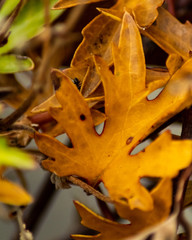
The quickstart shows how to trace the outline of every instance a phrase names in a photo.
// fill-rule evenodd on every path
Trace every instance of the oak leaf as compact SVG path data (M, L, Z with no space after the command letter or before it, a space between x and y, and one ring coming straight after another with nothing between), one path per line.
M120 224L116 222L104 218L96 214L87 208L82 204L76 201L75 205L82 219L81 223L85 226L99 232L99 234L93 236L77 235L72 235L72 238L76 240L87 239L95 239L110 240L108 239L114 240L119 239L119 240L127 238L136 234L144 229L163 221L168 217L170 209L171 204L171 200L172 190L171 192L172 184L170 179L163 179L160 183L156 188L152 190L151 195L153 199L154 203L154 209L148 212L144 212L137 210L130 210L126 207L123 211L128 215L128 219L132 222L129 224Z
M144 176L163 177L167 177L171 178L176 176L179 170L188 166L191 160L191 141L180 141L176 142L171 140L170 132L165 133L150 146L146 149L146 153L140 153L134 156L130 156L132 149L144 138L165 121L191 104L191 76L190 71L192 64L192 60L188 60L172 77L160 95L154 100L148 101L147 96L149 92L145 85L145 63L140 34L138 29L133 19L127 11L124 15L119 46L113 48L114 63L115 69L113 74L103 59L97 56L95 59L96 68L100 76L103 83L105 94L105 110L106 118L104 129L100 136L96 133L90 111L88 106L84 99L72 82L61 72L57 71L57 77L62 79L60 88L56 92L57 98L63 109L51 108L50 111L51 115L59 122L63 124L65 131L71 140L73 147L69 148L53 138L44 134L36 133L36 142L40 150L45 154L55 160L46 160L42 162L43 167L59 176L76 175L85 178L92 186L96 186L100 181L103 181L112 199L118 203L129 205L131 209L138 208L147 211L152 209L152 199L149 192L139 183L139 179ZM154 153L157 157L157 161L153 161ZM169 159L170 165L167 164L166 156ZM165 152L161 151L165 146ZM182 158L182 162L178 160ZM115 176L112 180L111 176Z

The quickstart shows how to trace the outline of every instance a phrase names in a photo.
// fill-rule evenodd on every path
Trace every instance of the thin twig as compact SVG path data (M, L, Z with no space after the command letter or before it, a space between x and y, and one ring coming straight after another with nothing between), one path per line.
M16 130L20 130L27 131L34 134L35 133L35 129L31 127L26 125L25 125L16 124L12 125L5 130L9 131Z
M67 180L72 183L76 185L81 187L81 188L85 190L85 192L93 195L99 199L105 202L112 203L113 203L113 202L110 197L104 195L100 192L95 189L86 183L79 179L72 176L68 176L70 177L67 177Z
M28 230L26 230L26 226L23 222L22 218L23 214L21 209L19 207L17 210L17 219L20 230L20 240L33 240L33 238L32 233Z
M24 221L28 230L35 232L36 228L41 220L43 214L54 196L57 192L56 190L55 192L55 186L51 183L50 179L50 175L48 174L49 175L45 177L45 183L44 181L43 186L40 187L38 195L34 198L36 199L34 203L35 204L32 204L27 215L25 216L24 217ZM19 238L19 233L15 234L14 235L13 240L18 240Z

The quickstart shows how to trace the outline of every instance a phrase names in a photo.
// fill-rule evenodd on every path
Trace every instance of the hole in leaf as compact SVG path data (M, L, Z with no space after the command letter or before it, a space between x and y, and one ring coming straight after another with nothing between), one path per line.
M152 141L148 139L144 141L139 144L131 151L130 155L135 155L142 151L145 151L145 149L151 142Z
M101 191L105 196L109 196L108 190L106 189L103 183L104 182L100 182L99 185L98 185ZM111 205L110 204L110 206L111 206Z
M172 134L173 134L179 137L180 135L181 137L182 128L182 124L178 122L175 122L173 123L167 127L163 129L160 133L161 134L165 131L170 130Z
M161 88L159 88L154 91L147 96L147 100L151 101L157 98L163 90L165 88L163 87Z
M144 177L140 179L140 183L148 190L150 191L156 187L160 180L160 178L150 177Z
M99 136L100 135L103 133L104 127L104 122L96 126L95 125L95 130Z
M131 222L129 220L121 218L118 218L116 221L121 224L127 225L125 224L131 224Z
M73 145L69 137L65 132L64 134L62 134L56 137L56 139L62 143L63 144L70 148L73 148Z
M86 119L86 116L83 114L80 115L80 120L83 121Z

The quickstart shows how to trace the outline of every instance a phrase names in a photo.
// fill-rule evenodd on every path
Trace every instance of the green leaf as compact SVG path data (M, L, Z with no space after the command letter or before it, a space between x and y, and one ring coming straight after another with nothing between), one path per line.
M35 167L35 163L33 159L27 154L16 148L10 147L6 144L6 140L4 138L0 138L0 166L2 165L16 167L21 168L30 169Z
M3 5L0 12L0 22L11 13L19 2L21 0L6 0Z
M44 28L44 8L43 1L35 0L29 0L25 5L15 20L10 30L12 32L11 33L8 39L8 43L4 46L0 48L0 54L6 53L16 47L21 48L25 42L42 32ZM55 20L64 10L51 10L51 7L58 1L56 0L50 0L50 17L51 21ZM10 2L13 0L8 0L6 1ZM0 15L1 17L1 12Z
M0 71L1 75L3 73L5 74L10 73L14 73L24 71L28 71L32 69L33 69L34 65L33 61L29 58L24 56L12 55L2 55L4 56L0 56Z

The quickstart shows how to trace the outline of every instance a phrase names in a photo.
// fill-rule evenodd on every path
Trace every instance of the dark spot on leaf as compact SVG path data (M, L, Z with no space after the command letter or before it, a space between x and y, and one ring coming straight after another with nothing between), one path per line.
M125 202L128 203L128 202L127 198L123 197L121 197L120 200Z
M84 114L81 114L80 116L80 120L84 121L86 118Z
M190 59L192 56L192 51L190 49L189 54Z
M129 137L126 142L126 145L128 145L132 142L133 138L134 137Z

